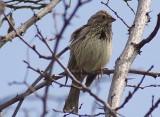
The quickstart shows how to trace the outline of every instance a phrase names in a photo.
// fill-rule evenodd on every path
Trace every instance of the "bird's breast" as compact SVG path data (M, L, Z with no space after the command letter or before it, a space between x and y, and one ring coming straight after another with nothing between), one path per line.
M104 38L104 34L102 35L98 35L91 37L93 38L86 37L86 39L85 39L79 43L75 49L74 54L75 54L77 66L80 68L78 69L82 69L89 72L92 71L102 68L104 68L109 61L110 57L111 57L112 49L112 40L111 36L107 37L106 37L103 39L99 39L100 36L103 36Z

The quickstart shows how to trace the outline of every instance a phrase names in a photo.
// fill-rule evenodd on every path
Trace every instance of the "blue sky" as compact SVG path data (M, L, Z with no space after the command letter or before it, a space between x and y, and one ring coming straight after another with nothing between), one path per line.
M0 90L0 99L6 99L6 97L15 96L26 90L27 87L23 85L8 85L14 81L21 82L24 80L26 72L27 72L26 65L22 60L27 60L27 52L29 53L29 57L30 63L33 67L38 68L44 70L47 65L49 61L41 59L31 50L28 51L27 47L20 39L16 38L11 42L9 42L3 46L0 50L0 83L1 81ZM91 0L93 1L81 7L76 14L79 17L74 17L71 23L65 31L59 47L59 51L60 51L69 44L69 40L72 33L74 31L78 28L87 23L87 20L95 13L100 10L105 10L111 14L117 20L113 24L113 53L110 62L106 67L110 69L114 68L115 62L121 53L125 46L128 37L127 33L128 33L127 28L115 15L112 11L111 11L98 0ZM143 90L139 90L134 96L132 100L119 112L127 117L141 117L147 112L151 105L152 94L155 96L155 102L160 96L159 88L148 88ZM159 42L160 44L160 35L159 32L152 42L143 47L141 55L138 55L132 66L132 68L143 70L149 69L151 65L154 65L153 71L160 71L160 57L158 52L160 49ZM52 109L62 110L66 96L67 96L69 89L64 87L62 88L55 84L50 88L50 92L49 94L51 99L49 99L48 104L49 116L53 115L58 117L63 116L59 114L55 115ZM134 19L134 15L123 1L111 1L110 5L126 22L130 27ZM39 28L44 36L50 38L55 34L53 19L52 14L49 14L37 22ZM42 108L42 104L41 100L34 97L34 95L30 95L23 103L22 108L27 108L31 112L30 115L36 117L40 116ZM102 99L107 100L108 93L112 75L109 77L105 75L103 79L99 84L97 80L91 87L94 92L98 94ZM49 55L50 54L46 47L36 37L35 39L36 30L34 26L31 26L27 31L24 36L25 40L33 45L34 43L38 50L45 55ZM151 21L146 27L142 38L146 38L154 28L156 23L157 15L160 11L160 6L159 8L160 1L156 0L157 1L153 1L150 11ZM81 93L80 103L84 103L84 107L79 111L80 113L91 114L92 110L92 106L95 100L90 96L86 93ZM13 15L16 23L15 27L17 27L31 17L34 14L29 10L19 10L13 13ZM160 82L159 78L155 79L151 77L146 77L142 85L158 84ZM128 74L128 78L135 78L129 81L129 84L136 85L141 80L139 79L143 77L139 75ZM33 82L38 75L30 69L26 80L29 84ZM60 60L66 67L67 65L69 56L69 52L66 52L61 58L60 56ZM5 35L8 27L7 23L4 23L0 29L0 35ZM64 12L63 11L63 4L61 3L56 6L54 11L60 14ZM59 32L63 23L62 17L59 14L57 17L57 23ZM11 116L15 108L16 104L12 105L7 111L7 116ZM53 71L54 74L62 72L62 69L56 64ZM71 13L76 3L76 2L72 0L71 6L68 10L68 13ZM125 88L124 95L122 100L127 96L129 89L131 92L134 88ZM137 1L128 2L136 11ZM154 117L158 117L160 109L156 109L153 113ZM17 116L19 117L24 115L21 109ZM44 89L38 91L39 96L43 94ZM64 84L64 78L58 81ZM54 46L54 41L49 43ZM103 110L99 110L94 113L101 111ZM58 101L59 98L62 101ZM6 13L9 11L7 9Z

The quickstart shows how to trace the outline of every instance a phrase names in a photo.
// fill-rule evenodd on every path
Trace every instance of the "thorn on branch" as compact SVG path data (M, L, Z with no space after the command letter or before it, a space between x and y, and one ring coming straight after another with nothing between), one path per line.
M30 67L30 65L27 61L23 60L23 62L27 64L27 69L29 65Z
M146 13L147 19L147 23L149 23L151 19L150 15L148 14L151 12L147 12L149 13Z
M36 50L36 46L34 44L32 47L33 50Z
M40 20L40 17L36 14L34 12L34 15L36 19L36 20Z
M21 27L19 33L22 37L23 36L25 32ZM16 36L18 36L17 33ZM11 38L11 40L12 40L12 39Z
M129 35L130 33L135 26L135 24L133 24L130 28L129 26L128 33Z

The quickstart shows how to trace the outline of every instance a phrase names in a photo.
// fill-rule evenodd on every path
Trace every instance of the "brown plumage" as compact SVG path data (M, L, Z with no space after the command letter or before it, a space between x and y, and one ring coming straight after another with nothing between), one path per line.
M112 29L112 22L116 20L115 19L105 11L101 10L95 14L89 19L87 24L78 29L72 34L71 39L70 49L71 49L69 62L67 67L71 70L84 70L88 72L94 71L99 69L104 68L109 61L112 51L112 32L111 27ZM64 112L71 112L78 113L78 106L80 90L76 88L72 87L71 88L65 104L64 107ZM86 81L86 86L88 86L89 87L97 75L95 74L91 74L93 75L88 75ZM82 82L85 77L84 75L75 75L75 78L81 82ZM73 80L72 84L78 86Z

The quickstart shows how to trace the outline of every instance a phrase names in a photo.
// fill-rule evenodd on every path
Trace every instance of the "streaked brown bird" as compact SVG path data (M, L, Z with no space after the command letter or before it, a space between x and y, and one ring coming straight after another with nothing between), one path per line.
M114 18L105 11L101 10L95 14L89 19L87 24L81 27L74 32L71 37L70 52L70 57L68 65L69 70L83 70L89 72L104 68L109 61L110 58L112 53L112 24L115 20ZM71 112L78 113L78 107L80 90L76 88L72 87L71 88L68 97L66 100L63 110L65 112ZM86 82L85 84L89 87L97 75L96 74L92 74L87 76ZM86 76L84 75L75 75L75 78L81 82L83 81L83 80ZM72 85L73 85L80 87L74 81L72 81Z

